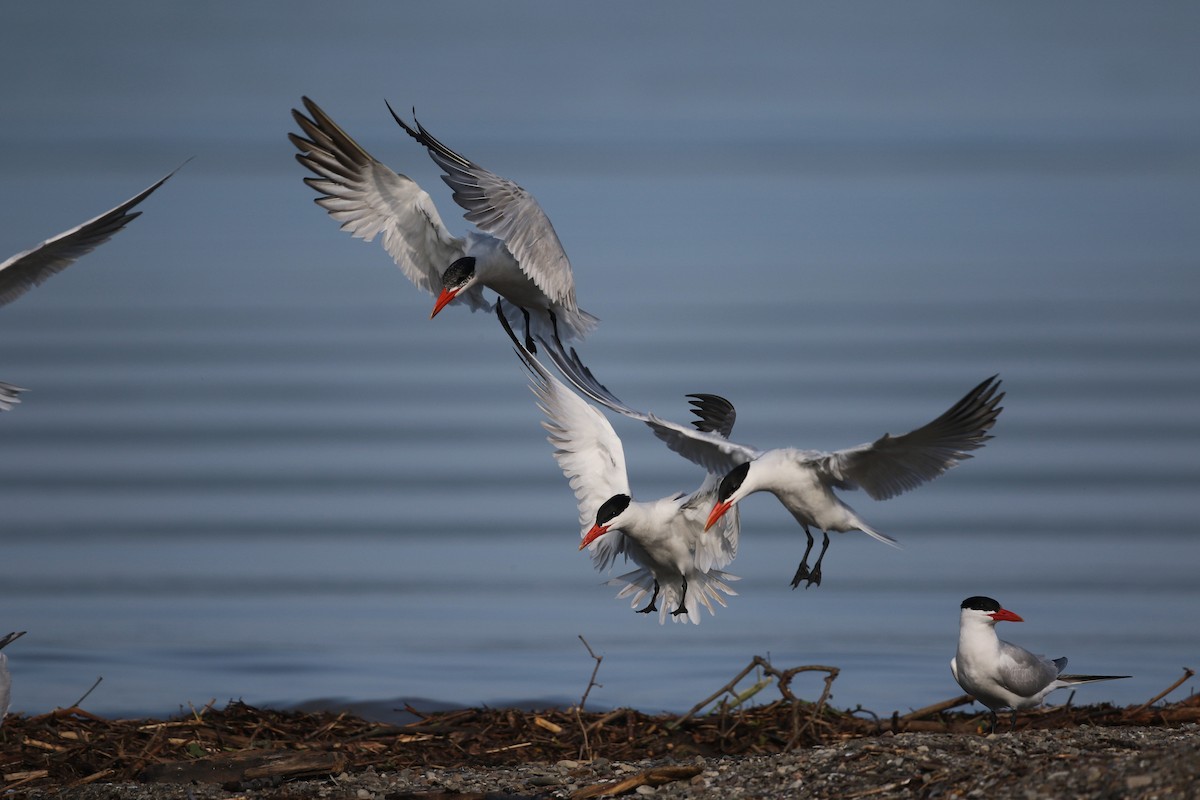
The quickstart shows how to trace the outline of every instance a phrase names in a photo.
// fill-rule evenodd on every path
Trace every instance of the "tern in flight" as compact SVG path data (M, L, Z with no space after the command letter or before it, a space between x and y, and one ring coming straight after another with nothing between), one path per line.
M516 351L531 375L531 388L546 418L543 424L555 449L554 456L577 497L582 539L578 549L591 548L594 566L603 573L623 554L640 568L608 582L623 587L617 598L633 595L632 606L636 608L648 593L651 601L637 613L659 612L661 624L669 614L674 622L683 616L698 625L700 605L715 613L713 603L727 605L721 594L737 595L726 583L739 578L722 571L736 556L739 533L738 512L727 515L718 529L706 529L705 521L721 475L710 473L695 492L681 492L652 501L632 500L622 443L604 414L551 375L513 334L499 305L495 311L514 342ZM731 403L715 395L691 395L696 429L725 437L734 423L735 411Z
M144 200L173 175L173 171L146 189L112 209L48 240L29 250L17 254L0 264L0 306L8 304L69 266L81 257L105 242L143 212L131 210ZM26 390L0 381L0 411L8 410L20 401L18 394Z
M1000 639L995 632L995 624L1002 621L1023 622L1023 618L1004 608L994 599L982 596L972 596L963 601L961 606L957 654L950 662L951 672L960 686L990 710L991 732L995 731L997 719L996 710L1012 708L1012 728L1016 727L1017 711L1039 706L1050 692L1060 688L1093 682L1125 678L1130 676L1070 675L1061 674L1067 663L1065 656L1052 660Z
M9 711L11 696L11 676L7 666L7 655L0 651L0 723ZM0 639L0 650L25 634L25 630L8 634Z
M924 426L900 436L885 435L872 442L833 452L784 448L764 450L734 442L715 433L696 430L629 407L597 381L575 352L543 342L556 367L586 396L619 413L645 423L671 449L711 472L723 475L706 525L713 526L749 494L762 491L772 492L801 525L808 539L804 556L790 583L794 589L802 582L821 585L821 563L829 544L829 531L861 530L881 542L895 545L895 540L871 527L833 491L861 488L875 500L886 500L936 478L983 446L1002 408L998 405L1004 396L995 375L979 384L945 413ZM813 568L807 562L815 541L810 528L819 528L824 535L822 548Z
M548 320L553 337L580 340L595 328L598 319L578 307L570 262L550 221L533 196L514 182L494 174L445 146L416 121L412 127L387 106L398 124L421 145L444 172L443 180L453 191L453 200L467 212L463 216L478 228L459 238L449 234L431 198L416 182L380 163L334 122L318 105L305 96L302 100L309 116L293 108L293 117L307 138L290 132L289 139L298 150L297 160L316 175L304 181L321 195L315 199L349 233L368 242L381 233L383 247L415 286L437 296L431 318L451 303L465 302L472 310L490 310L493 304L482 295L485 286L523 311L526 348L535 351L530 313L538 313L538 332Z

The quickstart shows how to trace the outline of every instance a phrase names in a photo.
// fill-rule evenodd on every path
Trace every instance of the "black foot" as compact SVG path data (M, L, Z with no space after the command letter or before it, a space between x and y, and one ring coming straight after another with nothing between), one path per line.
M821 586L822 577L821 564L819 563L810 571L806 585L806 589L813 585Z
M797 588L801 581L810 578L811 574L808 564L808 559L814 544L814 539L807 526L804 526L804 531L807 537L807 546L801 561L791 582L791 586L793 590Z
M648 605L642 609L637 610L635 613L646 614L657 610L656 600L659 595L660 588L658 583L655 580L653 594Z
M688 586L686 576L682 580L682 593L681 593L679 605L676 610L672 611L671 614L674 617L687 613L685 605Z
M823 532L823 545L816 562L810 573L806 588L814 584L820 586L822 578L822 562L830 542L828 532Z

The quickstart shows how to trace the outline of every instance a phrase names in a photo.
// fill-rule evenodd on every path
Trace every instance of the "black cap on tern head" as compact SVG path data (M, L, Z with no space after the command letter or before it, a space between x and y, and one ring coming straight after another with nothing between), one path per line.
M969 609L993 613L1001 610L1001 605L994 599L984 596L973 596L964 600L961 605L961 609Z
M738 490L744 481L749 469L749 461L736 467L726 474L718 487L717 502L722 503L726 501L732 494Z
M476 258L471 256L464 256L453 262L441 275L444 289L453 289L467 282L475 274Z
M596 525L603 526L625 511L631 501L630 495L618 494L603 503L598 510L596 516Z

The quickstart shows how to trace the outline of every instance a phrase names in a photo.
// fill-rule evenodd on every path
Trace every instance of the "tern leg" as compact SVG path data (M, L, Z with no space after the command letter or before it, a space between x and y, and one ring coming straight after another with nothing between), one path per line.
M651 599L648 605L642 609L637 610L635 613L646 614L656 610L657 608L655 603L660 591L660 588L657 580L655 580L653 594Z
M807 561L814 544L814 539L807 525L802 525L803 529L806 535L808 540L805 552L793 578L791 584L793 589L797 588L800 582L811 575L810 573Z
M552 310L548 308L547 312L551 321L554 340L560 349L565 351L565 349L559 335L556 316Z
M997 717L996 713L994 709L989 709L990 717L990 729L989 733L994 734L996 729L997 721Z
M526 349L532 353L536 354L537 350L531 335L530 328L531 323L529 311L523 307L520 308L524 317L525 327L525 331Z
M1016 725L1017 721L1018 712L1015 708L1012 710L1012 714L1010 726L1010 733L1015 732Z
M685 604L688 585L686 577L682 577L682 592L679 604L676 610L671 612L672 616L677 616L688 613Z
M821 567L823 558L827 550L830 543L830 539L827 531L823 531L823 545L815 565L812 569L806 588L814 584L820 586L822 578L822 572Z

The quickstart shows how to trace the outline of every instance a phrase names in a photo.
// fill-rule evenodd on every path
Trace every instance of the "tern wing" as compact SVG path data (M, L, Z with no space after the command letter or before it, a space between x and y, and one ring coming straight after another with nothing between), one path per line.
M383 247L411 282L425 292L436 295L442 288L441 276L447 267L466 252L466 240L450 235L429 195L411 178L395 172L374 158L339 126L311 99L303 96L302 101L310 117L294 108L291 115L307 138L290 132L289 139L298 151L296 159L317 176L303 179L320 195L315 201L350 234L369 242L381 234ZM473 311L491 308L480 291L472 290L464 295Z
M544 348L559 370L581 393L613 411L644 423L673 451L690 461L703 467L711 474L722 476L734 467L758 457L763 452L755 448L733 442L721 434L722 429L732 430L735 415L732 404L716 395L688 395L700 401L693 401L693 411L699 418L697 426L707 429L695 429L629 407L600 383L582 362L573 347L569 354L554 342L542 340Z
M546 418L542 425L548 432L548 440L555 448L554 456L573 490L577 499L582 536L591 528L601 505L616 494L630 495L630 491L622 443L605 416L556 379L514 338L514 349L530 373L531 387ZM614 531L597 539L591 546L593 561L598 569L607 569L624 550L625 534ZM498 311L497 316L504 320L504 315Z
M1007 689L1022 697L1034 697L1056 680L1060 669L1057 663L1004 640L1000 640L999 670L1002 682Z
M414 118L415 130L388 105L393 117L406 132L427 149L431 157L445 172L443 179L452 190L455 202L465 210L464 218L483 231L502 240L522 270L550 300L572 311L577 309L573 277L570 263L550 220L532 195L513 181L496 175L452 150L434 137Z
M19 394L27 390L20 387L2 382L0 382L0 411L6 411L10 409L21 402Z
M811 460L833 485L845 489L862 488L875 500L885 500L912 489L939 476L961 461L972 457L970 451L980 448L991 438L986 432L993 427L1002 408L999 404L1004 396L996 375L979 384L941 416L922 427L897 437L886 434L872 443L821 455Z
M0 306L10 303L62 270L109 239L143 212L131 210L144 200L173 175L174 170L154 184L112 209L48 240L29 250L17 254L0 264Z

